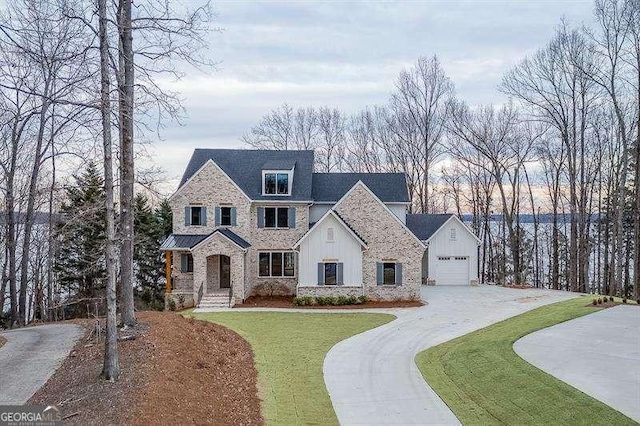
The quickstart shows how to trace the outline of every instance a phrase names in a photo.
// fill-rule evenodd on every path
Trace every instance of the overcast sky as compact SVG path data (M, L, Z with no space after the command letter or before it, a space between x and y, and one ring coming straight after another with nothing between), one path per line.
M548 42L562 17L575 24L586 23L591 20L593 0L548 0L470 1L339 2L275 2L223 1L213 2L218 16L214 24L223 30L210 36L211 58L220 62L218 70L207 75L191 74L181 82L166 84L183 95L187 116L182 126L170 125L151 149L155 163L165 169L170 180L168 191L174 190L194 148L219 148L242 147L239 138L272 109L286 102L293 106L330 105L351 113L366 106L385 103L393 89L394 80L402 69L411 66L419 56L438 55L455 85L458 96L472 105L503 102L504 98L496 89L504 72L523 58Z

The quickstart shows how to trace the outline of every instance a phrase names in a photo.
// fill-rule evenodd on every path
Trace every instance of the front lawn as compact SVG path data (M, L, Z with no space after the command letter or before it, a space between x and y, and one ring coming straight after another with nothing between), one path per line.
M529 364L512 351L514 342L525 335L556 324L594 312L598 308L587 306L592 298L582 297L541 307L421 352L416 358L417 365L425 379L464 425L489 424L546 424L623 425L636 423L619 412Z
M330 348L340 341L349 337L393 320L394 316L386 314L283 313L271 312L223 312L217 313L189 314L197 318L223 325L237 332L249 342L253 350L259 381L259 394L262 400L262 412L267 424L338 424L323 378L323 361Z

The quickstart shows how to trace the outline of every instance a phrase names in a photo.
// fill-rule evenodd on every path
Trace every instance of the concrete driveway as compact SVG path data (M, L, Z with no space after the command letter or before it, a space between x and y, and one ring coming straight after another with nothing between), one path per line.
M68 355L77 340L83 335L82 327L72 324L53 324L47 325L21 328L0 333L8 341L0 349L0 405L23 405L39 388L43 386Z
M324 362L324 378L339 421L342 425L357 424L459 424L458 419L423 379L414 361L416 354L428 348L540 306L572 298L578 295L560 291L508 289L494 286L462 287L434 287L422 287L422 297L429 304L413 310L396 310L397 320L340 342L329 351Z
M640 422L640 308L633 306L617 306L547 328L523 337L514 344L514 349L518 355L535 366Z

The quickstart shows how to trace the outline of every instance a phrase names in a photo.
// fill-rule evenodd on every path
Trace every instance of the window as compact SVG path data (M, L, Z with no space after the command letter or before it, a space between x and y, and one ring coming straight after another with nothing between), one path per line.
M457 235L456 230L455 228L451 228L450 231L450 241L456 241L457 239Z
M290 195L290 172L265 172L264 175L264 189L263 191L265 195Z
M377 262L377 285L402 285L403 280L402 277L402 263L397 262L389 259L385 262Z
M330 263L324 263L324 284L327 285L335 285L337 282L337 263L332 262Z
M386 285L392 285L396 284L396 263L383 263L383 284Z
M187 253L188 254L181 254L181 266L180 271L183 273L189 273L193 272L193 258L191 254Z
M264 210L264 226L267 228L289 228L289 207L265 207Z
M198 206L191 206L190 209L191 215L190 220L190 224L193 226L199 226L203 224L203 217L202 212L203 208Z
M295 252L261 252L259 255L259 277L293 277L295 274Z
M326 241L329 242L334 242L335 240L334 232L334 228L330 227L328 229L327 227L327 232Z
M231 214L232 208L230 207L220 207L220 225L223 226L231 226L232 224L232 212Z

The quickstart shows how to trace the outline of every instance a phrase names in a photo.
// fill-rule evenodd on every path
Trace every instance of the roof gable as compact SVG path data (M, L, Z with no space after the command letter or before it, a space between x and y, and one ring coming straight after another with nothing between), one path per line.
M327 218L332 217L341 225L342 225L347 232L364 248L367 249L367 244L355 231L337 212L332 209L330 209L293 245L294 249L300 246L304 240L308 238L312 233L316 231Z
M479 242L479 238L472 232L470 228L459 219L456 215L450 214L406 214L406 222L407 226L420 240L429 242L439 230L443 228L446 223L452 220L458 221L467 232L472 235L475 240Z
M409 203L409 197L405 173L313 173L313 183L312 198L317 202L336 202L342 198L358 181L362 181L383 203Z
M179 190L190 179L211 159L251 200L266 200L311 201L312 179L314 157L313 151L296 151L290 150L284 151L266 150L208 149L195 149L179 184ZM262 171L275 168L280 169L295 169L291 195L286 197L280 196L262 195Z
M354 184L341 199L337 202L333 208L337 211L342 203L349 199L350 195L358 188L362 188L374 201L379 204L386 214L390 215L393 219L396 222L403 228L406 233L415 239L418 243L418 244L424 248L426 247L424 243L411 231L401 219L397 217L381 199L377 197L375 193L369 188L368 188L366 184L359 180L359 181ZM366 206L362 206L362 208L366 208Z

